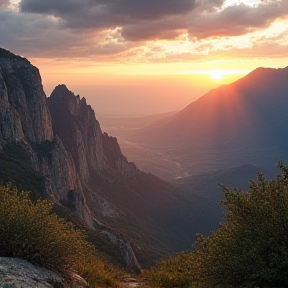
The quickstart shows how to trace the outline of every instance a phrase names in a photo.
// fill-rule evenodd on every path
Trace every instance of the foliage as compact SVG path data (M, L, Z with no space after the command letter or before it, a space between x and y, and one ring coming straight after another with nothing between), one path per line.
M250 181L250 186L247 192L236 189L231 191L222 185L224 196L222 203L227 207L221 226L209 237L198 235L193 251L176 257L169 261L165 260L157 267L146 273L149 281L156 286L167 287L265 287L288 287L288 281L288 167L280 164L278 166L281 171L276 180L265 181L263 175L259 173L256 181ZM174 277L168 286L163 280ZM182 263L178 260L182 258Z
M183 252L175 256L162 261L150 269L150 271L144 270L142 271L142 275L144 279L148 280L151 285L157 287L168 287L166 288L175 287L181 287L183 288L191 286L191 280L194 276L194 268L193 270L194 261L192 261L191 253Z
M69 278L70 272L74 271L84 276L93 283L99 282L112 284L118 272L111 265L109 266L97 258L95 247L91 244L85 241L86 235L83 231L75 229L72 223L67 222L51 212L52 204L44 200L38 200L34 203L29 197L29 193L25 191L20 192L10 184L6 186L0 186L0 256L13 257L18 257L60 273L64 276Z

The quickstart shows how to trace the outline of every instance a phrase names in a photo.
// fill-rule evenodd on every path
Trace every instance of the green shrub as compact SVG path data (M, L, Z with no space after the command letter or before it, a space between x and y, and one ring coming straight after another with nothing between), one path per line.
M83 231L75 229L73 225L51 212L52 204L44 200L38 200L34 203L29 197L29 192L24 191L20 192L10 184L6 186L0 186L0 256L5 257L18 257L29 261L40 266L53 270L59 273L63 276L69 278L70 272L75 272L86 278L91 284L99 282L112 284L118 273L113 267L106 264L97 258L95 247L91 244L85 241L86 235Z
M257 181L250 181L249 191L242 191L236 188L231 190L222 185L225 200L221 202L226 207L226 211L218 229L213 232L208 238L198 234L193 252L179 254L172 259L164 260L158 265L143 274L151 284L157 287L186 287L201 288L220 287L224 288L239 287L288 287L288 177L288 167L280 163L278 167L281 173L277 176L276 180L265 180L262 174L258 173Z
M143 270L141 274L144 279L153 287L161 287L170 288L174 287L181 288L186 288L190 287L193 281L193 277L194 269L192 268L195 263L191 258L191 254L187 252L182 252L175 256L161 261L149 270Z

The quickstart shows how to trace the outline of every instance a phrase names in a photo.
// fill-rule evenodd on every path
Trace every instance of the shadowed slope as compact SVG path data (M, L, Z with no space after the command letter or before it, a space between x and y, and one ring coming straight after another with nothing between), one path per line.
M288 68L282 69L258 68L243 78L229 85L224 85L207 93L178 113L163 125L155 125L144 129L136 135L136 139L156 147L162 147L170 151L170 155L190 169L191 173L195 173L207 170L211 164L212 169L228 166L242 165L248 163L261 164L270 163L274 166L276 162L287 157L288 126Z

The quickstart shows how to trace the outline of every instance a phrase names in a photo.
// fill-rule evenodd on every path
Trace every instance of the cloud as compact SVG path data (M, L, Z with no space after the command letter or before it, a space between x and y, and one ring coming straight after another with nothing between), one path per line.
M282 44L277 42L272 39L263 39L262 43L260 39L258 42L253 43L250 48L248 47L241 48L235 47L229 47L225 50L220 50L210 51L210 56L213 57L220 58L222 57L234 59L240 55L243 58L256 58L260 56L264 58L284 58L288 57L288 41Z
M146 20L146 21L155 20L171 16L187 14L187 13L195 8L195 0L154 0L152 1L138 0L64 0L60 1L56 0L43 1L35 0L22 0L20 4L20 11L28 13L38 13L55 16L61 18L67 23L67 27L74 28L85 28L89 29L103 27L112 29L118 26L135 23L135 21L139 21Z
M186 33L186 19L180 16L176 16L172 18L168 18L154 21L149 21L145 22L141 21L129 25L125 25L122 30L122 35L125 39L130 41L155 40L165 40L163 39L169 40L174 39L181 35L181 34Z
M278 18L283 17L288 15L288 0L278 1L277 0L270 2L266 1L255 7L248 6L243 4L225 7L225 9L219 12L201 15L192 20L189 24L189 33L192 37L196 37L201 39L210 37L229 36L236 36L245 34L255 29L266 28Z
M0 0L0 8L7 8L10 4L10 0Z
M25 14L7 10L0 10L0 46L26 57L60 57L58 58L67 57L95 57L105 55L117 54L129 48L129 43L122 43L116 41L119 36L119 32L115 31L90 34L92 33L77 33L65 28L64 21L37 14Z
M222 36L234 36L244 34L251 29L255 29L268 27L276 18L288 15L288 0L276 1L269 1L265 0L257 6L249 6L244 4L229 6L225 6L225 9L221 10L221 6L226 2L222 0L155 0L151 1L139 0L53 0L46 1L42 0L22 0L20 3L20 11L27 13L38 13L53 16L64 21L66 29L98 31L102 29L114 29L121 26L122 36L129 41L143 41L155 39L170 39L178 37L183 31L188 31L192 37L203 38Z
M38 57L88 57L100 59L113 55L119 59L119 57L138 59L137 53L141 53L149 59L154 59L154 55L158 55L163 60L167 50L167 59L178 59L177 52L165 48L158 54L154 51L150 52L149 42L167 40L174 45L179 45L184 34L189 36L185 41L190 41L190 45L186 44L188 50L179 52L186 56L191 52L191 59L209 53L209 45L204 45L201 41L211 41L215 38L226 36L238 36L269 27L277 19L288 16L288 0L264 0L256 5L234 4L226 5L237 2L220 0L66 0L21 0L19 4L19 11L11 11L8 0L0 0L0 45L23 55Z

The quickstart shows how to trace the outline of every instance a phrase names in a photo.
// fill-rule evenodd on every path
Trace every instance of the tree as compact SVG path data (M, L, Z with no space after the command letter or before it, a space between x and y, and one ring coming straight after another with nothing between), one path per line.
M190 260L191 264L190 269L192 271L189 286L194 287L246 287L288 287L288 167L281 164L277 165L281 172L275 180L270 180L266 181L261 173L258 173L257 181L250 181L249 191L242 191L238 189L230 190L221 184L224 194L224 199L221 203L226 206L226 211L219 228L208 237L198 235L193 251L189 253Z

